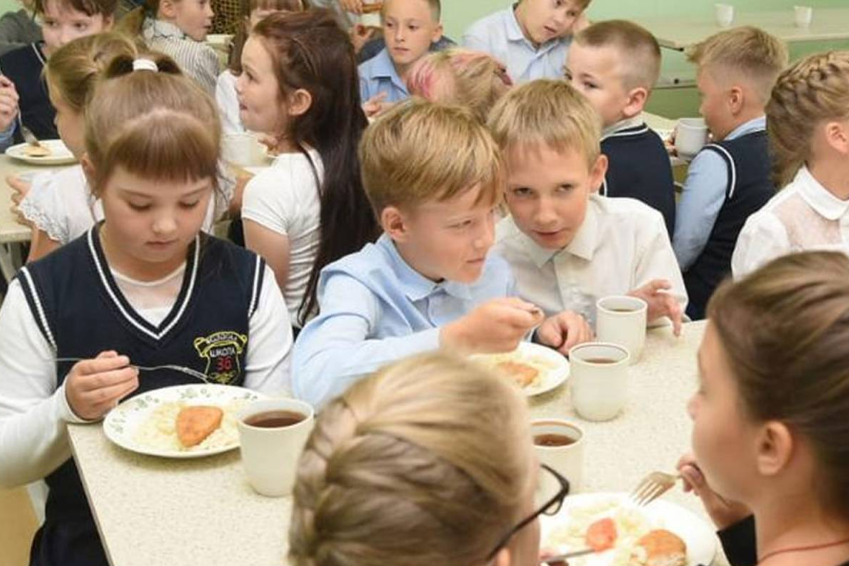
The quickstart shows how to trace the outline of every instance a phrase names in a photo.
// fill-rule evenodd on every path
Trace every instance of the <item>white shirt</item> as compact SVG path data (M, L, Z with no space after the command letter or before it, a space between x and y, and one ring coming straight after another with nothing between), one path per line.
M8 487L21 485L45 477L71 456L65 424L84 422L71 411L66 398L64 385L57 388L55 353L39 329L18 280L13 280L0 310L0 436L0 486ZM289 389L289 370L292 341L287 310L270 268L266 267L259 304L249 322L250 341L246 361L244 387L276 395ZM156 282L139 282L120 275L116 279L122 292L135 310L153 324L160 322L171 309L179 292L184 267Z
M242 217L288 238L290 255L289 260L289 275L283 293L292 321L297 325L299 310L303 301L309 277L318 252L320 240L320 201L319 188L316 181L322 182L324 174L321 158L317 151L310 149L309 156L315 166L315 172L308 158L301 153L288 153L277 156L271 166L258 174L248 182L243 196Z
M642 202L628 198L608 198L593 193L589 199L585 220L569 245L560 250L549 250L541 247L519 229L510 216L497 224L495 252L507 260L517 280L519 295L543 309L549 316L567 309L580 313L593 324L595 320L595 300L610 295L623 295L656 279L667 279L672 285L671 292L684 309L688 300L681 273L674 255L662 215Z
M767 204L748 218L738 238L732 258L732 270L735 280L755 270L771 260L780 256L795 252L814 250L840 251L849 254L849 201L840 200L814 178L804 165L796 175L793 181L776 194Z
M237 78L229 69L222 72L218 77L215 92L215 96L219 111L219 115L221 120L223 134L240 133L246 132L242 124L239 113L239 107L238 96L236 90L236 84Z

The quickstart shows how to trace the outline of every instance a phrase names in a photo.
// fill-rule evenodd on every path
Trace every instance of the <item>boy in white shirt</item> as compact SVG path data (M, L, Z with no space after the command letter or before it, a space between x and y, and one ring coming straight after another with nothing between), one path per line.
M600 153L601 120L587 99L564 81L540 80L515 88L497 104L490 115L489 128L504 154L507 167L506 202L512 214L498 224L495 251L508 261L518 282L520 296L551 313L568 309L581 313L587 320L595 321L595 301L603 296L628 294L647 300L649 323L666 316L672 320L675 332L679 333L687 296L662 216L655 210L636 200L625 198L606 198L596 194L606 174L607 158Z

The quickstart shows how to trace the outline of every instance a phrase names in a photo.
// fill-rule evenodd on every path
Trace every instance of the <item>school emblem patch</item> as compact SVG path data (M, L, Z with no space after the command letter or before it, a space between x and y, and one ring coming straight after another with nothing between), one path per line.
M199 356L207 361L205 373L211 381L221 384L229 384L236 380L241 373L240 362L240 356L243 352L248 340L247 336L231 331L219 331L208 336L195 338L193 344Z

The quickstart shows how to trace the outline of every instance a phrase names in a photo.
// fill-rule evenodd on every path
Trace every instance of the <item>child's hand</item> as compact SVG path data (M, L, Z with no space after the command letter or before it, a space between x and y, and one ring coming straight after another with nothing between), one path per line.
M740 503L729 501L711 489L696 462L693 454L685 454L678 462L677 469L682 476L684 483L684 492L692 491L701 499L706 510L715 524L720 530L728 527L751 515L752 511L746 506Z
M567 355L572 347L585 342L591 341L594 337L593 331L583 316L572 311L564 311L545 320L537 331L537 337L540 343L556 349L562 354Z
M18 103L19 99L14 83L7 77L0 75L0 131L5 131L16 118L19 111Z
M12 204L10 207L11 212L15 215L17 222L28 227L31 223L20 213L19 206L28 193L31 185L31 183L20 178L15 175L10 175L6 177L6 182L12 190L11 198Z
M383 102L387 96L387 92L380 92L365 102L362 106L364 112L367 118L374 118L394 105L393 103Z
M440 333L440 346L479 353L512 351L532 328L540 323L544 317L542 311L534 305L517 298L504 298L490 301L476 308L460 319L443 327Z
M361 24L357 24L350 29L350 37L354 47L355 53L359 53L365 44L375 35L376 29L372 27L367 27Z
M339 0L340 5L348 12L358 14L362 14L363 7L362 0Z
M682 326L683 312L680 305L674 296L666 292L673 287L670 282L666 280L656 279L637 289L631 291L629 295L645 300L648 304L647 321L650 323L659 318L664 317L669 317L673 324L673 329L675 336L680 336Z
M113 351L99 353L97 358L77 362L72 368L65 380L65 392L70 407L76 415L85 420L94 420L102 417L122 399L138 387L138 370L130 365L129 357L119 355Z

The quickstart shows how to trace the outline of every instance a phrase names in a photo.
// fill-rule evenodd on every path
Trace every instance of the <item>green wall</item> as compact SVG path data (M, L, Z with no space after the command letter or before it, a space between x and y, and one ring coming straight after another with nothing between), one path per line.
M4 13L11 10L18 10L20 6L18 3L12 0L0 0L0 13Z

